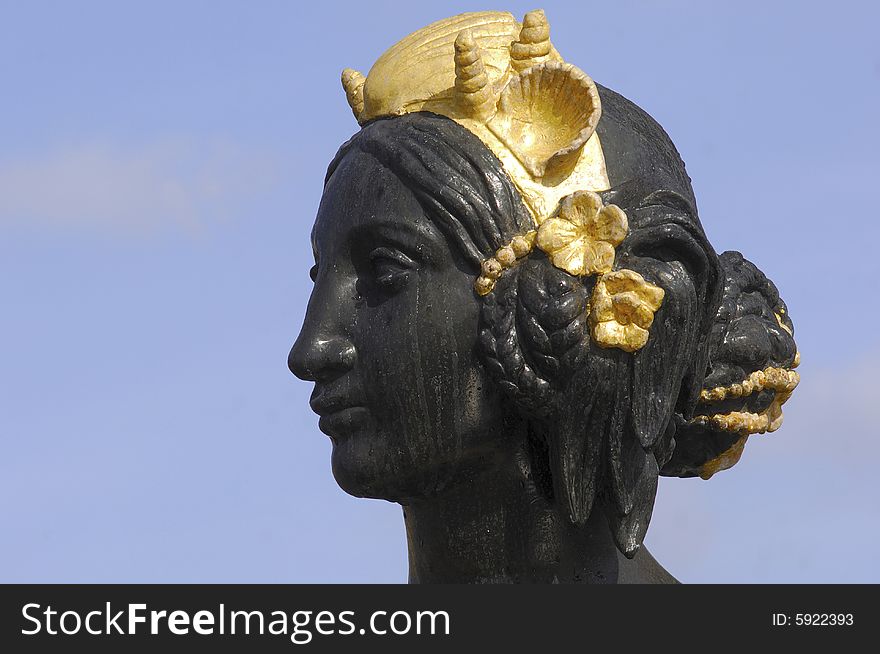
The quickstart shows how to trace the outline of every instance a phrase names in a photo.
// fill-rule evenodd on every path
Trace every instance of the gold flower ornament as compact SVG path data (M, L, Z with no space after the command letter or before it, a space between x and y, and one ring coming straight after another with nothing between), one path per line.
M665 294L663 289L647 281L637 272L630 270L619 270L600 276L594 289L591 302L590 322L592 337L597 344L605 348L615 347L628 352L633 352L646 345L655 313L660 307Z
M546 220L540 226L537 233L537 246L547 254L553 265L573 275L579 276L610 272L614 263L615 247L621 243L627 234L628 225L625 213L615 205L604 206L599 195L590 191L580 191L568 196L562 201L557 215Z

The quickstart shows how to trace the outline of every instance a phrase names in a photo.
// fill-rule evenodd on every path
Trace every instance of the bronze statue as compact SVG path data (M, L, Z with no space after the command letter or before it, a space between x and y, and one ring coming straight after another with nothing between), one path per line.
M750 434L774 431L782 422L781 406L797 385L798 356L790 316L773 283L737 252L716 253L705 237L685 166L664 130L641 109L564 61L549 41L549 26L542 11L534 11L520 23L502 11L465 14L432 24L397 43L376 62L368 76L346 69L342 85L362 129L341 147L330 166L312 235L315 285L301 332L290 353L289 366L298 377L316 382L311 404L333 444L332 468L339 485L352 495L386 499L403 505L412 582L675 582L642 546L660 475L707 477L736 463Z

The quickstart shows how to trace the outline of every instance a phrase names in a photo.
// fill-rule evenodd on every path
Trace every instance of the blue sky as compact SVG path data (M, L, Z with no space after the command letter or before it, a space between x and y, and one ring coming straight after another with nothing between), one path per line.
M310 288L308 238L328 160L357 128L338 82L342 67L367 71L377 56L400 37L434 20L464 11L500 8L517 14L543 5L559 52L597 80L634 100L666 127L689 166L705 228L717 250L740 249L778 284L793 316L803 361L801 386L786 406L786 424L779 433L753 437L740 464L708 481L663 479L647 543L660 562L685 582L880 582L877 460L880 436L874 405L879 386L877 212L880 86L879 10L871 2L662 2L426 3L154 2L0 2L0 336L0 562L0 582L400 582L406 579L406 552L399 506L349 497L336 487L329 470L329 444L306 405L311 386L291 377L286 355L299 329Z

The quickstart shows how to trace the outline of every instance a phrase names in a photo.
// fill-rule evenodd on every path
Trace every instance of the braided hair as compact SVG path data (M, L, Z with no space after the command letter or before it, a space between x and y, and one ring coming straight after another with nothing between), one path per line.
M634 354L598 346L590 337L588 314L595 278L577 278L554 266L540 250L515 262L483 298L478 338L483 362L516 411L529 422L533 491L560 505L572 524L583 525L597 505L605 512L619 550L634 557L647 531L660 474L689 476L725 466L719 462L742 437L711 417L720 411L759 412L769 408L775 391L766 387L734 406L707 400L706 391L764 367L792 364L794 348L790 320L772 284L735 252L718 256L709 244L698 219L689 179L671 141L649 116L621 97L601 87L604 114L600 130L613 187L602 198L625 209L631 229L616 253L616 263L665 289L665 299L654 320L647 345ZM370 154L394 173L415 195L427 214L479 275L481 263L515 237L535 228L534 221L498 159L476 136L447 117L423 112L372 121L341 147L326 173L328 180L348 151L357 150ZM767 342L760 354L745 342ZM782 315L781 322L770 324L769 316Z

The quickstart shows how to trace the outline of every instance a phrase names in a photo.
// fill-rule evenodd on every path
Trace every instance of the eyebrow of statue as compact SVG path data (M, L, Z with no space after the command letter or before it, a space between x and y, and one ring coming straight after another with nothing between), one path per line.
M430 256L433 251L443 245L437 241L442 238L428 221L407 221L376 218L378 219L356 226L351 229L349 238L355 242L361 239L380 239L397 245L415 258L423 259L426 255Z

